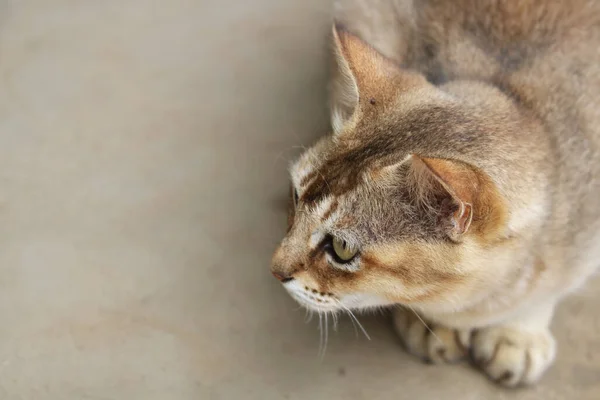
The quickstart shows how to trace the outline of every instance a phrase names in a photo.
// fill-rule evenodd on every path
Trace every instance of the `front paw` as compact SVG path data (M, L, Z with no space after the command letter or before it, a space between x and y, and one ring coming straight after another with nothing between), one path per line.
M489 378L507 387L532 384L538 380L552 363L555 357L556 349L555 341L548 329L532 332L505 327L491 327L483 329L474 332L471 338L471 357L477 366L485 372Z
M466 357L470 333L469 331L459 331L441 326L424 320L411 310L402 308L398 308L393 311L394 326L408 352L420 358L425 361L438 364L443 363L452 363L457 362Z

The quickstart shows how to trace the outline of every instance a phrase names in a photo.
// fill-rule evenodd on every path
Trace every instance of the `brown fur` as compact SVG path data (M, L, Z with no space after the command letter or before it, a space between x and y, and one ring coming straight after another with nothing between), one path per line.
M292 179L300 199L290 218L290 229L273 258L273 271L291 279L285 285L296 298L311 295L304 305L323 311L339 309L404 304L415 308L425 319L446 329L458 329L450 338L476 328L480 333L470 345L474 355L483 357L488 348L497 349L483 369L492 378L510 386L535 382L554 359L554 343L548 328L554 305L565 295L580 286L596 269L600 255L600 44L600 2L589 0L414 0L353 0L337 2L338 27L332 31L336 66L332 79L332 133L310 148L291 169ZM346 266L335 261L327 244L331 237L340 237L359 250L357 258ZM413 351L416 346L403 322L400 333Z

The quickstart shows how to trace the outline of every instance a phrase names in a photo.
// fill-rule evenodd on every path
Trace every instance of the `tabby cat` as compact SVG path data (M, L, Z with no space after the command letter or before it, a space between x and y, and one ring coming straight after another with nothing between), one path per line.
M600 0L355 0L336 3L336 24L332 32L335 66L332 81L331 114L332 132L306 151L291 167L291 201L288 232L273 256L272 271L292 297L309 309L324 313L394 305L394 325L409 352L435 363L453 362L467 356L490 378L509 387L537 382L554 360L556 345L549 327L556 304L593 274L600 262Z

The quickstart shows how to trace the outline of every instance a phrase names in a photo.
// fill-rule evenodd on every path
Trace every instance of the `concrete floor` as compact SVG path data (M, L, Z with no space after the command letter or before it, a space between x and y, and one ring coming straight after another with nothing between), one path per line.
M286 161L327 129L324 90L330 4L324 0L254 1L199 0L141 1L0 0L0 399L92 400L241 399L596 399L600 398L600 318L598 310L600 282L596 280L562 306L553 325L560 347L557 363L537 388L518 391L499 390L467 366L427 367L403 353L384 316L362 316L372 341L357 335L347 318L330 338L324 360L317 358L319 337L315 321L304 324L304 315L267 271L271 253L285 228Z

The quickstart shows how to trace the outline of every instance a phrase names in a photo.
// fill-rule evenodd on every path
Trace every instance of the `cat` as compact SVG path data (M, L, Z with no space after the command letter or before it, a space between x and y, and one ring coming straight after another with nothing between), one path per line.
M298 303L322 313L393 306L394 326L408 351L433 363L455 362L467 357L491 379L508 387L534 384L555 360L556 344L549 327L557 303L584 283L600 264L600 2L588 0L356 0L337 3L332 38L335 65L331 82L331 134L323 137L292 164L288 231L273 256L271 271Z

